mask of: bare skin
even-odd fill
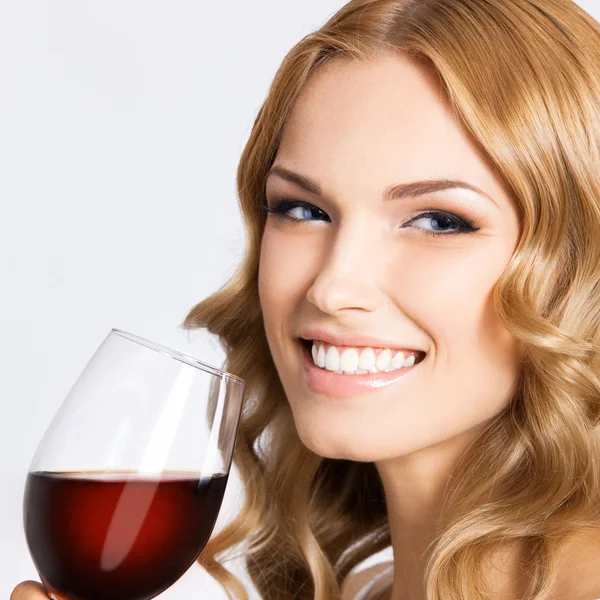
[[[454,465],[478,434],[511,402],[523,348],[497,317],[492,293],[518,242],[520,227],[519,209],[499,175],[453,115],[437,77],[422,65],[399,55],[385,55],[372,62],[334,61],[315,73],[298,98],[287,121],[273,166],[309,178],[321,191],[310,190],[274,171],[267,178],[265,196],[270,208],[282,199],[301,201],[282,215],[268,215],[261,248],[259,291],[267,339],[302,443],[320,456],[375,463],[385,488],[394,558],[394,581],[384,600],[426,600],[422,583],[442,494]],[[390,340],[397,346],[427,351],[426,360],[391,386],[341,399],[319,394],[306,383],[298,340],[304,327],[316,326],[337,334],[362,334]],[[570,547],[588,550],[566,553],[559,568],[555,598],[600,598],[600,581],[590,575],[600,563],[597,538],[575,537]],[[524,585],[517,567],[523,547],[516,546],[499,552],[489,575],[500,600],[519,598]],[[430,179],[459,179],[480,191],[457,188],[389,201],[384,198],[389,186]],[[476,222],[476,231],[448,234],[458,229],[429,211],[449,213]]]
[[[334,62],[318,71],[298,99],[285,128],[274,164],[319,183],[321,196],[273,173],[266,182],[266,200],[271,207],[278,198],[292,198],[305,203],[288,211],[296,222],[269,214],[261,248],[259,291],[269,346],[303,443],[321,456],[375,463],[384,484],[394,556],[394,581],[383,600],[426,600],[422,580],[441,495],[454,463],[488,422],[508,405],[518,373],[521,348],[497,318],[492,301],[493,288],[510,259],[519,235],[518,210],[500,179],[453,116],[435,77],[422,67],[398,56],[389,56],[370,63]],[[402,380],[365,396],[333,401],[317,395],[305,382],[297,338],[301,328],[315,325],[337,332],[377,336],[427,352],[427,358]],[[577,535],[561,557],[554,599],[587,600],[600,597],[600,539]],[[385,202],[384,191],[389,185],[427,179],[460,179],[481,191],[453,189]],[[522,584],[516,570],[519,547],[498,556],[498,569],[492,574],[499,600],[519,598]],[[431,210],[477,221],[476,232],[428,236],[424,230],[452,230],[455,226],[431,215]],[[26,581],[15,588],[10,600],[41,600],[48,598],[39,584]],[[344,599],[351,600],[355,591],[349,581]]]
[[[45,592],[43,587],[40,583],[33,581],[24,581],[17,585],[11,594],[10,600],[48,600],[48,597]]]
[[[323,194],[312,193],[274,173],[268,177],[265,197],[271,207],[280,197],[298,199],[316,208],[298,206],[289,211],[297,222],[269,214],[261,248],[259,288],[267,338],[300,435],[305,445],[321,456],[374,462],[384,483],[394,554],[394,600],[425,600],[421,581],[442,492],[455,462],[488,422],[509,404],[520,364],[520,346],[498,320],[491,295],[519,240],[519,211],[499,177],[454,118],[435,76],[419,65],[394,54],[372,62],[337,61],[317,72],[299,97],[286,124],[274,165],[303,175],[318,183]],[[412,373],[391,386],[340,402],[319,396],[305,382],[295,336],[301,328],[312,324],[340,333],[356,333],[388,339],[398,346],[425,350],[428,356]],[[384,190],[391,185],[428,179],[458,179],[481,190],[450,189],[392,201],[384,201]],[[448,234],[457,228],[429,210],[477,221],[477,231]],[[426,233],[442,230],[436,238]]]

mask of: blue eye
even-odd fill
[[[305,220],[303,219],[291,216],[290,211],[297,208],[303,209],[308,212],[315,211],[327,216],[322,210],[311,204],[301,201],[287,199],[275,200],[273,208],[265,205],[261,205],[261,209],[268,213],[276,215],[288,220],[296,222],[301,222]]]
[[[479,230],[476,221],[466,217],[462,217],[445,211],[429,210],[412,218],[408,223],[413,223],[425,219],[435,223],[439,226],[449,225],[451,229],[436,230],[419,228],[425,235],[436,236],[443,236],[454,235],[464,233],[472,233]],[[328,218],[326,213],[317,207],[307,202],[288,199],[279,199],[274,202],[272,207],[265,205],[259,206],[262,210],[277,217],[293,222],[306,222],[306,219],[297,217],[290,214],[292,210],[299,209],[304,210],[306,214]]]

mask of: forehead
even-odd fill
[[[494,196],[502,195],[506,192],[500,179],[453,114],[437,75],[421,64],[400,55],[386,55],[371,61],[336,60],[323,66],[312,75],[294,105],[284,128],[275,163],[298,171],[336,190],[370,193],[382,190],[390,184],[420,179],[449,178],[463,179]]]

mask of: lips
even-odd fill
[[[365,393],[370,393],[382,388],[395,384],[400,385],[402,380],[411,374],[425,358],[421,358],[414,365],[393,371],[363,374],[362,375],[354,374],[350,375],[340,374],[321,368],[314,364],[310,348],[312,342],[304,340],[299,340],[299,347],[302,358],[302,376],[308,388],[319,395],[335,398],[354,398],[360,400]]]
[[[313,340],[321,341],[339,347],[357,347],[388,348],[394,351],[404,351],[425,354],[422,350],[412,345],[400,346],[396,343],[382,338],[367,336],[359,334],[337,334],[323,329],[311,328],[303,331],[299,334],[299,338],[309,342]]]

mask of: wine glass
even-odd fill
[[[24,495],[24,526],[30,554],[48,594],[58,600],[145,600],[155,597],[179,579],[196,560],[212,533],[226,488],[245,387],[244,380],[178,352],[123,331],[113,328],[82,372],[46,432],[29,468]]]

